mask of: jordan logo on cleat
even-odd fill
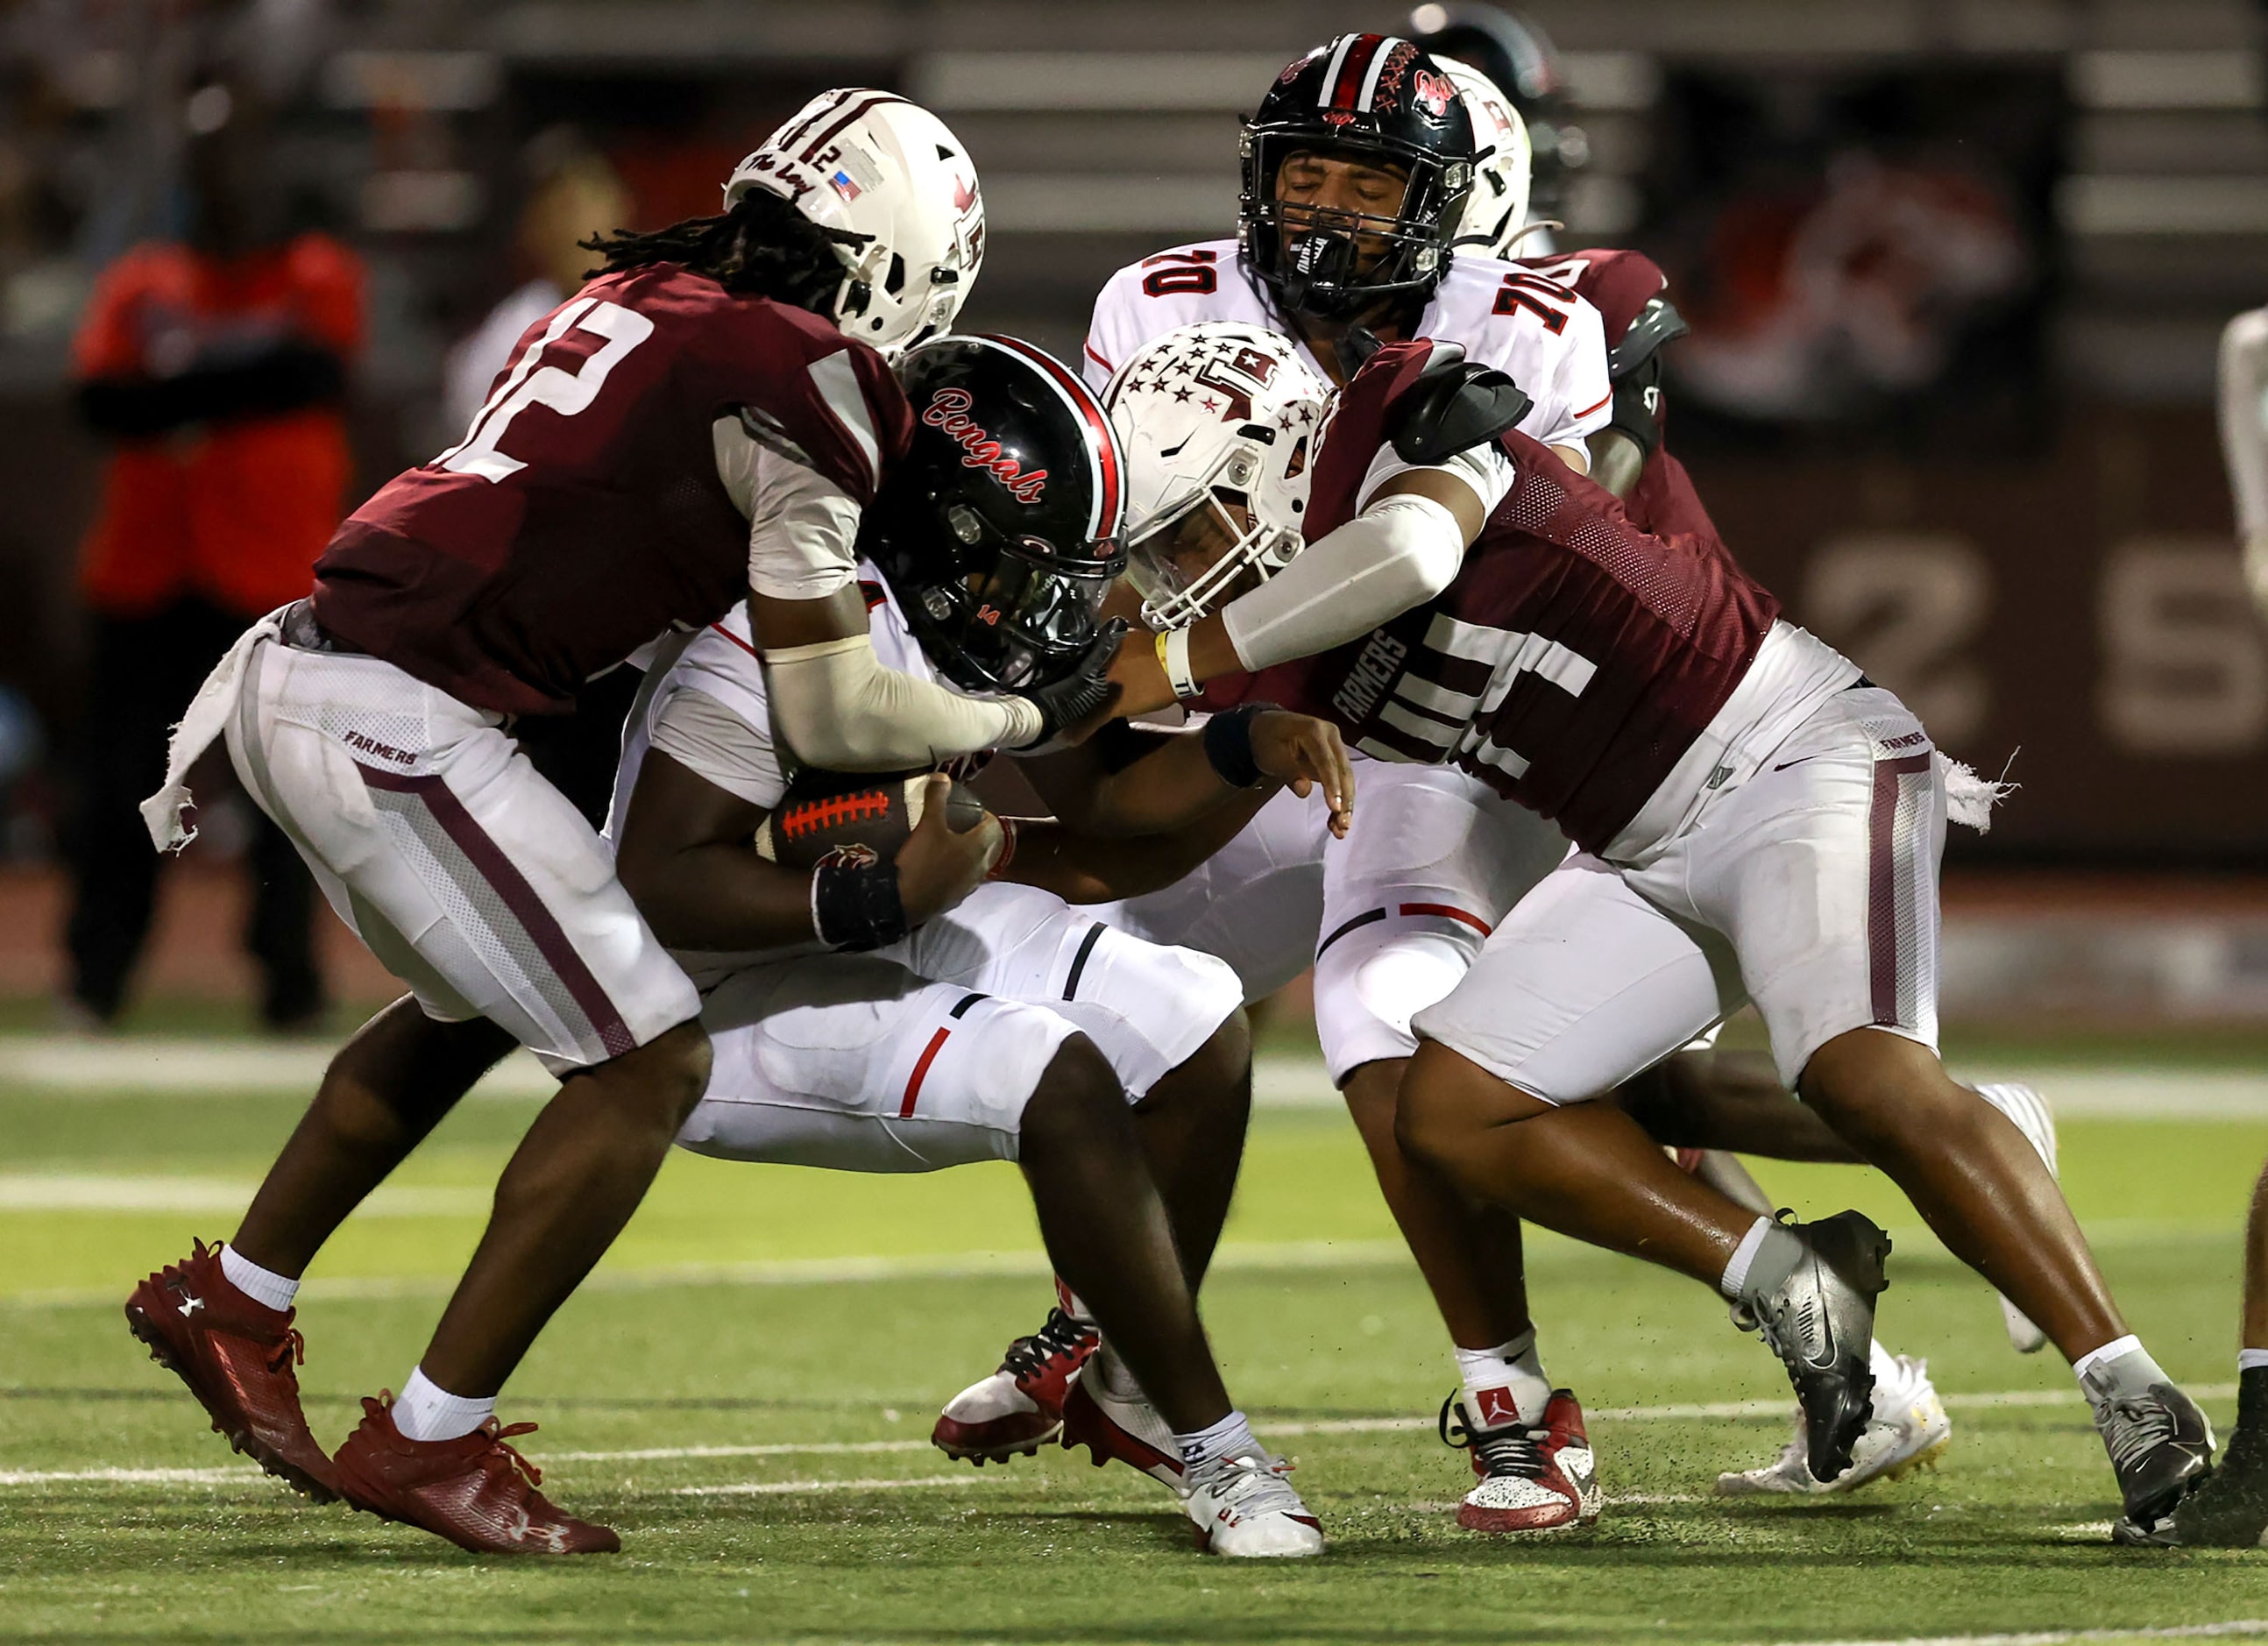
[[[204,1307],[204,1300],[193,1295],[188,1296],[186,1302],[177,1305],[178,1311],[187,1318],[195,1310]]]
[[[1482,1426],[1487,1429],[1519,1422],[1519,1413],[1509,1387],[1481,1389],[1477,1393],[1478,1414]]]

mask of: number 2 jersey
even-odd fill
[[[389,482],[341,526],[315,566],[314,611],[326,631],[473,706],[509,714],[569,708],[578,687],[672,627],[699,627],[721,618],[746,596],[751,578],[752,530],[780,526],[775,474],[824,492],[836,505],[833,527],[871,502],[884,470],[904,452],[913,425],[904,396],[881,357],[814,314],[768,299],[732,294],[712,280],[667,262],[600,277],[528,330],[462,443]]]
[[[1623,860],[1643,855],[1696,806],[1703,792],[1728,779],[1859,673],[1845,659],[1778,618],[1778,602],[1740,569],[1713,533],[1653,536],[1635,526],[1614,496],[1572,471],[1539,442],[1516,431],[1502,437],[1515,477],[1444,594],[1335,650],[1259,672],[1237,694],[1336,720],[1355,747],[1382,759],[1459,765],[1558,826],[1584,850]],[[1310,537],[1332,530],[1358,513],[1364,479],[1434,346],[1424,340],[1387,346],[1368,362],[1339,397],[1320,447],[1307,520]]]
[[[1456,342],[1470,360],[1504,371],[1535,402],[1518,427],[1547,445],[1576,445],[1609,420],[1611,392],[1600,314],[1588,302],[1527,267],[1460,252],[1422,313],[1415,336]],[[1300,341],[1268,292],[1237,256],[1234,240],[1221,240],[1177,247],[1119,270],[1098,294],[1083,355],[1083,373],[1099,394],[1119,366],[1147,343],[1169,331],[1207,321],[1233,321],[1257,325]],[[1328,380],[1332,378],[1302,342],[1300,349]]]

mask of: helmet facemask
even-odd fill
[[[1152,630],[1163,631],[1186,626],[1278,572],[1300,549],[1302,540],[1296,526],[1268,520],[1252,503],[1263,461],[1254,441],[1243,439],[1226,450],[1211,469],[1180,504],[1161,511],[1130,534],[1127,579],[1144,598],[1140,615]],[[1216,550],[1217,557],[1193,572],[1189,563],[1197,554]]]
[[[1430,294],[1447,269],[1450,240],[1473,180],[1470,162],[1443,158],[1415,146],[1367,138],[1358,146],[1324,128],[1246,130],[1241,145],[1246,185],[1239,237],[1253,269],[1290,312],[1325,319],[1350,319],[1389,296]],[[1406,175],[1400,207],[1392,217],[1282,201],[1278,194],[1284,163],[1303,151],[1341,157]]]
[[[990,559],[989,569],[906,592],[905,609],[926,657],[954,685],[969,691],[1024,690],[1057,679],[1083,655],[1096,636],[1103,598],[1126,564],[1123,550],[1095,560],[1091,570],[1068,570],[1058,550],[1039,540],[1007,538],[968,508],[947,510],[950,529],[969,549],[983,550],[968,557],[975,565]]]

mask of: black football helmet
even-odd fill
[[[1428,298],[1450,267],[1450,246],[1474,173],[1476,139],[1455,87],[1432,59],[1408,41],[1375,33],[1344,34],[1286,66],[1242,130],[1239,247],[1249,268],[1290,313],[1328,320],[1351,319],[1386,295]],[[1400,210],[1394,218],[1296,207],[1286,210],[1277,197],[1278,175],[1286,158],[1300,150],[1336,153],[1406,172],[1409,179]],[[1358,238],[1385,240],[1386,253],[1369,269],[1360,268]]]
[[[1572,175],[1589,161],[1589,141],[1572,118],[1572,105],[1555,46],[1537,24],[1520,14],[1482,3],[1422,5],[1411,15],[1411,38],[1430,54],[1462,62],[1486,76],[1507,96],[1527,125],[1532,150],[1529,210],[1532,219],[1562,219]]]
[[[1002,336],[952,336],[919,344],[896,367],[916,420],[909,453],[888,468],[874,503],[863,518],[858,548],[882,570],[926,655],[949,681],[966,690],[1032,690],[1064,676],[1097,637],[1097,611],[1111,582],[1123,572],[1123,456],[1107,414],[1077,374],[1036,346]]]

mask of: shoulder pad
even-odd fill
[[[1623,338],[1609,351],[1609,380],[1619,380],[1653,358],[1665,344],[1688,334],[1690,327],[1666,297],[1657,295],[1648,302],[1627,328]]]
[[[1395,454],[1405,462],[1419,465],[1439,464],[1459,453],[1490,442],[1513,428],[1533,406],[1532,399],[1502,371],[1467,361],[1456,345],[1439,343],[1417,382],[1401,396],[1391,439]]]

